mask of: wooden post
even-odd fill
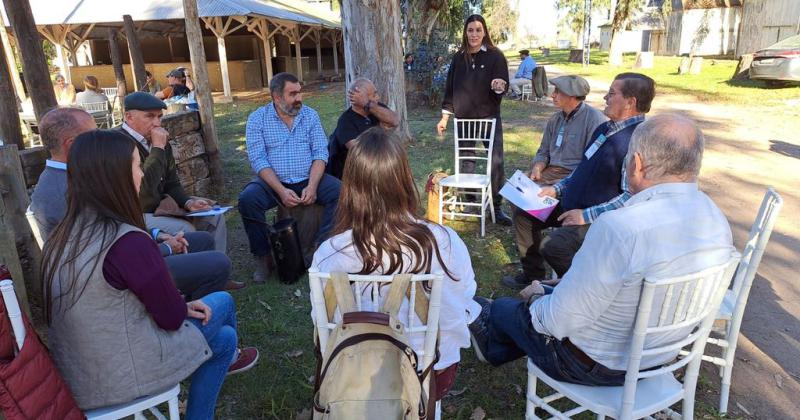
[[[29,93],[37,120],[41,119],[46,112],[58,106],[44,53],[42,47],[42,42],[36,27],[28,0],[4,0],[10,24],[14,31],[22,61],[25,84]]]
[[[19,101],[24,102],[26,98],[26,94],[24,90],[22,82],[17,69],[16,59],[6,29],[6,25],[1,12],[0,14],[0,37],[4,49],[7,63],[16,93]]]
[[[2,193],[3,209],[0,219],[0,224],[6,230],[10,231],[13,239],[11,243],[15,245],[22,272],[21,277],[14,272],[19,296],[27,301],[29,296],[41,300],[41,285],[39,271],[41,264],[41,252],[30,228],[25,214],[29,203],[25,182],[16,145],[0,146],[0,193]],[[2,258],[11,258],[13,253],[4,248]]]
[[[295,25],[295,27],[293,31],[294,37],[296,60],[296,64],[297,72],[296,76],[301,84],[304,80],[301,56],[301,49],[300,42],[301,44],[300,33],[300,29],[299,25]]]
[[[336,33],[332,38],[333,51],[334,69],[336,76],[340,75],[339,74],[339,68],[338,51],[339,41],[338,36]]]
[[[118,31],[114,28],[109,28],[108,37],[110,55],[114,71],[117,90],[117,95],[120,105],[124,113],[124,98],[127,93],[126,81],[118,42]]]
[[[68,62],[64,53],[64,50],[61,44],[53,43],[56,51],[57,59],[59,63],[60,67],[60,72],[64,77],[66,83],[71,83],[71,73]]]
[[[185,27],[194,77],[196,87],[196,95],[203,132],[204,143],[209,160],[209,172],[211,180],[211,187],[214,193],[218,194],[222,191],[223,179],[221,160],[217,140],[214,117],[214,106],[211,93],[208,89],[209,83],[202,34],[200,26],[196,0],[183,0],[185,23]]]
[[[24,149],[24,143],[21,131],[20,120],[17,108],[16,98],[12,84],[10,73],[17,70],[9,67],[6,57],[4,45],[0,42],[0,139],[5,144],[12,144],[17,145],[20,149]]]
[[[267,19],[263,19],[260,23],[262,27],[265,38],[263,41],[264,47],[264,56],[266,64],[267,78],[267,87],[273,76],[272,57],[272,52],[271,39],[269,36],[269,25]]]
[[[318,79],[322,77],[322,66],[321,43],[321,30],[317,29],[315,32],[316,50],[316,54]]]
[[[138,37],[133,21],[130,15],[124,15],[123,17],[125,30],[132,67],[134,79],[134,86],[137,91],[142,91],[146,83],[146,71],[143,57]]]
[[[219,60],[222,78],[223,86],[223,102],[229,102],[233,101],[230,83],[228,66],[227,55],[224,36],[223,37],[217,36],[217,43],[219,56]]]

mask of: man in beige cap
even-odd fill
[[[554,105],[561,110],[555,113],[549,120],[545,128],[540,146],[534,158],[530,178],[540,185],[552,185],[570,174],[578,165],[594,130],[607,119],[602,112],[583,102],[590,90],[588,82],[580,76],[568,75],[559,77],[549,80],[555,88],[551,96]]]

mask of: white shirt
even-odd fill
[[[431,268],[431,274],[444,274],[439,327],[440,339],[439,343],[440,359],[435,365],[435,369],[440,370],[460,361],[460,349],[470,347],[470,339],[468,325],[480,314],[481,308],[473,299],[477,288],[469,254],[465,244],[452,229],[427,223],[428,227],[433,233],[443,260],[448,270],[453,274],[452,278],[446,275],[434,253]],[[335,272],[356,273],[362,269],[363,263],[352,244],[352,231],[348,231],[331,238],[322,243],[314,255],[312,266],[322,272]],[[366,290],[362,295],[362,309],[366,311],[378,311],[383,302],[372,302],[370,290]],[[415,333],[410,335],[410,345],[417,353],[423,349],[424,333]],[[399,314],[408,314],[408,300],[404,298]],[[408,267],[411,261],[408,253],[404,259],[404,266]],[[416,326],[421,323],[414,313]],[[399,320],[406,325],[404,317]]]
[[[731,230],[725,217],[715,204],[692,183],[670,183],[656,185],[634,195],[622,208],[602,214],[591,226],[583,244],[573,260],[572,266],[552,294],[534,301],[530,308],[533,326],[538,332],[552,336],[560,340],[566,337],[595,361],[612,369],[623,370],[627,368],[629,345],[643,278],[668,275],[673,277],[698,271],[727,261],[733,251]],[[690,329],[648,338],[644,349],[686,338]],[[643,357],[641,367],[648,368],[668,362],[678,354],[677,353]],[[664,300],[657,295],[654,301]]]
[[[124,130],[130,134],[134,139],[144,146],[148,153],[151,149],[150,144],[145,137],[136,131],[124,122],[123,122],[121,126]]]

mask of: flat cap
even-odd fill
[[[165,103],[150,93],[144,92],[135,92],[126,96],[124,102],[124,106],[126,110],[143,110],[166,109],[167,107]]]
[[[521,50],[519,50],[518,53],[522,55],[528,55],[530,54],[529,50],[525,49]]]
[[[166,77],[186,78],[185,68],[183,67],[179,67],[169,72]]]
[[[582,96],[586,96],[590,91],[589,83],[582,77],[574,75],[568,75],[564,76],[560,76],[549,80],[549,83],[553,84],[558,90],[569,96],[577,97]]]

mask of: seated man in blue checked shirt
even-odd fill
[[[517,233],[517,244],[519,251],[526,250],[521,257],[522,272],[514,276],[503,276],[502,283],[509,287],[522,289],[535,280],[542,280],[545,274],[544,261],[548,263],[560,278],[567,272],[575,255],[582,244],[591,223],[602,213],[622,207],[630,197],[623,164],[631,137],[637,125],[644,121],[644,116],[649,110],[655,94],[655,82],[647,76],[636,73],[622,73],[617,75],[604,98],[606,102],[604,113],[610,120],[597,127],[591,137],[580,163],[570,176],[551,186],[543,187],[540,194],[560,199],[560,203],[544,223],[523,212],[515,212],[514,222]],[[540,231],[550,227],[559,227],[542,240]]]
[[[316,111],[302,104],[301,84],[293,74],[281,73],[274,76],[269,83],[272,102],[256,110],[249,116],[246,127],[246,147],[251,166],[257,176],[246,186],[239,196],[239,209],[256,264],[253,279],[255,283],[264,283],[274,265],[267,234],[265,212],[279,204],[288,208],[317,203],[324,206],[324,213],[314,243],[320,244],[330,232],[339,197],[340,181],[324,172],[328,158],[328,141]]]

